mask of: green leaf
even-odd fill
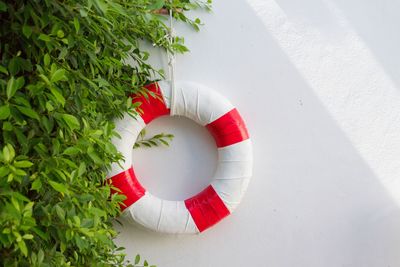
[[[55,98],[56,98],[57,102],[59,102],[63,107],[65,104],[65,99],[61,93],[58,89],[54,87],[50,87],[50,91]]]
[[[62,114],[62,119],[64,120],[71,130],[78,129],[80,128],[80,124],[78,120],[75,116],[68,114]]]
[[[8,66],[8,68],[11,75],[16,75],[20,70],[21,63],[21,59],[18,57],[14,57],[9,61]]]
[[[11,123],[7,121],[4,121],[3,124],[3,128],[1,128],[5,131],[12,131],[13,129],[13,127]]]
[[[159,139],[160,142],[166,146],[169,146],[169,144],[166,140],[162,139]]]
[[[57,191],[61,193],[67,194],[68,192],[68,191],[65,185],[62,184],[54,181],[49,180],[48,183]]]
[[[74,21],[73,21],[76,33],[78,33],[80,29],[80,25],[79,21],[77,17],[74,17]]]
[[[8,174],[9,174],[10,171],[8,167],[6,166],[1,166],[0,169],[0,177],[4,177]]]
[[[24,176],[28,174],[24,171],[20,169],[16,169],[14,172],[15,175],[20,176]]]
[[[51,40],[51,39],[48,35],[44,34],[40,34],[38,38],[38,39],[46,42],[50,42]]]
[[[14,166],[18,168],[28,168],[32,166],[33,164],[32,162],[25,160],[21,161],[16,161],[14,162]]]
[[[53,81],[53,83],[58,81],[64,78],[65,76],[65,70],[63,69],[59,69],[55,71],[50,80],[52,83]]]
[[[24,239],[29,239],[27,240],[32,239],[33,239],[34,236],[31,234],[26,234],[21,237]]]
[[[78,170],[78,175],[79,177],[83,175],[86,171],[86,164],[83,162],[82,162],[79,167]]]
[[[31,186],[31,189],[34,190],[39,191],[41,189],[42,185],[42,183],[40,179],[38,178],[35,180],[34,181]]]
[[[44,62],[45,67],[46,66],[49,66],[50,64],[51,59],[49,54],[47,52],[44,56],[44,60],[43,58]]]
[[[51,105],[50,101],[47,101],[45,105],[46,109],[50,112],[54,110],[54,108],[52,104]]]
[[[8,71],[4,66],[0,65],[0,72],[4,74],[8,75]]]
[[[65,149],[63,153],[63,154],[70,155],[75,155],[81,152],[80,151],[78,148],[74,147],[69,147]]]
[[[16,90],[17,90],[21,89],[24,85],[25,84],[25,80],[23,76],[20,77],[16,79],[18,80],[15,81],[16,85]]]
[[[165,1],[163,0],[155,0],[151,2],[153,3],[147,6],[148,11],[149,10],[156,10],[160,9],[165,5]]]
[[[6,91],[7,95],[7,99],[10,99],[15,93],[17,89],[17,85],[15,81],[14,77],[12,77],[8,80],[7,85]]]
[[[43,74],[40,74],[39,76],[47,85],[51,86],[50,79],[49,81],[48,77]]]
[[[19,248],[25,257],[26,255],[27,257],[28,252],[25,242],[23,240],[19,240],[21,241],[17,242]]]
[[[38,120],[40,120],[38,113],[36,111],[29,107],[17,106],[16,106],[19,111],[25,115],[31,118]]]
[[[26,25],[25,24],[22,28],[22,31],[25,37],[28,38],[31,36],[32,32],[32,28],[30,26]]]
[[[81,16],[83,17],[87,17],[88,14],[87,11],[82,8],[82,9],[79,10]]]
[[[2,106],[0,106],[0,120],[4,120],[8,118],[10,114],[10,109],[8,105],[9,104]]]
[[[59,218],[63,221],[65,218],[65,211],[58,205],[55,206],[56,212]]]
[[[38,263],[39,265],[43,262],[44,258],[44,253],[42,249],[40,249],[38,253]]]
[[[42,116],[41,118],[41,122],[43,126],[47,132],[48,133],[50,133],[52,130],[54,125],[53,121],[48,119],[46,116]]]
[[[141,255],[137,254],[134,261],[135,264],[139,264],[140,260],[140,256]]]
[[[20,206],[18,200],[13,197],[11,197],[11,202],[14,207],[19,211],[20,211]],[[18,241],[22,239],[22,238],[19,234],[18,232],[17,241]]]
[[[12,145],[8,144],[3,147],[3,157],[5,162],[8,163],[12,161],[14,159],[15,155],[15,151]]]
[[[22,76],[16,79],[13,77],[11,77],[7,83],[6,94],[7,92],[7,99],[8,99],[12,98],[18,89],[22,88],[25,82],[25,80],[23,76]]]
[[[58,30],[57,33],[57,37],[59,38],[63,38],[65,36],[64,31],[60,30]]]
[[[87,153],[92,160],[97,164],[103,164],[103,161],[102,160],[94,150],[93,147],[89,147],[87,151]]]

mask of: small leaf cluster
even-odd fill
[[[161,145],[168,146],[169,146],[174,137],[175,136],[171,134],[161,133],[157,134],[149,138],[146,138],[146,131],[144,128],[140,133],[138,139],[135,144],[133,148],[144,147],[156,147]]]
[[[112,242],[117,234],[112,225],[112,220],[120,214],[119,204],[125,196],[110,193],[110,186],[105,183],[106,176],[111,164],[121,160],[121,155],[110,141],[115,134],[113,120],[127,112],[138,113],[129,96],[143,91],[143,85],[164,72],[155,69],[146,62],[149,54],[140,47],[140,43],[144,40],[173,52],[186,52],[182,38],[177,37],[171,45],[165,38],[169,30],[164,16],[158,14],[154,11],[160,5],[176,11],[174,17],[197,28],[201,21],[187,18],[184,12],[198,6],[206,7],[202,3],[185,0],[162,1],[150,0],[12,0],[0,3],[0,218],[0,266],[122,266],[127,264],[124,250]],[[154,139],[162,143],[167,136],[162,135]],[[126,64],[131,60],[135,61],[133,65]]]
[[[141,258],[139,254],[137,254],[134,261],[135,266],[140,267],[157,267],[154,265],[149,265],[149,264],[146,259],[145,261],[144,259],[143,264],[139,265],[141,261]]]

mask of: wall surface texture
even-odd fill
[[[275,267],[400,266],[400,15],[400,0],[240,0],[234,1],[215,1],[212,13],[197,11],[192,16],[199,16],[205,24],[199,34],[182,25],[176,25],[177,33],[186,36],[186,43],[192,52],[177,58],[177,79],[195,81],[215,89],[230,99],[239,110],[246,121],[254,144],[254,174],[246,195],[235,213],[216,226],[197,236],[174,236],[152,233],[132,225],[116,226],[120,234],[117,243],[126,247],[131,260],[137,253],[159,267],[218,267],[271,266]],[[161,132],[172,132],[176,136],[170,148],[138,149],[133,152],[135,169],[140,181],[155,195],[168,199],[181,200],[202,190],[209,182],[215,168],[216,150],[213,140],[205,129],[186,119],[178,118],[159,118],[148,126],[149,135]],[[166,63],[165,55],[155,49],[151,62],[161,67]]]

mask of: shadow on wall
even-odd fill
[[[400,69],[399,65],[400,59],[399,46],[400,48],[399,19],[400,2],[395,0],[373,1],[368,1],[358,0],[354,1],[336,0],[335,2],[337,6],[351,23],[359,35],[369,47],[384,68],[386,72],[396,84],[398,89],[400,86]]]
[[[397,156],[400,151],[400,137],[397,137],[399,131],[400,113],[398,106],[400,102],[400,94],[396,85],[368,47],[353,28],[350,21],[345,18],[342,11],[331,1],[323,1],[324,5],[319,6],[320,15],[314,16],[308,7],[293,10],[286,0],[268,1],[249,0],[250,4],[259,16],[268,30],[306,81],[341,129],[372,170],[379,176],[380,180],[395,199],[400,203],[400,183],[393,180],[393,176],[400,173]],[[309,8],[316,1],[310,0]]]
[[[200,35],[185,34],[192,54],[179,60],[179,76],[189,80],[197,80],[202,76],[208,86],[218,88],[234,102],[247,122],[254,142],[255,154],[254,175],[247,194],[236,214],[199,236],[167,236],[148,232],[130,225],[116,226],[121,233],[117,243],[139,252],[148,259],[162,267],[197,266],[321,266],[395,266],[400,264],[400,257],[397,251],[400,241],[400,208],[393,196],[396,191],[388,191],[388,177],[398,173],[392,171],[392,160],[385,164],[385,145],[374,143],[381,137],[389,142],[394,140],[377,130],[385,122],[387,132],[395,130],[387,119],[381,118],[389,110],[376,108],[386,103],[393,112],[398,112],[386,98],[398,101],[391,91],[383,91],[378,87],[386,82],[381,76],[369,89],[372,98],[383,98],[382,103],[360,96],[365,72],[359,70],[358,57],[364,56],[365,48],[356,46],[346,49],[348,44],[339,40],[332,46],[329,38],[350,38],[344,24],[320,1],[306,1],[305,8],[291,1],[232,1],[230,6],[215,2],[214,14],[204,16],[205,28]],[[358,115],[366,112],[363,116],[378,112],[378,116],[366,119]],[[393,62],[386,65],[396,75],[397,70]],[[356,57],[347,62],[347,55],[354,56],[353,51]],[[399,155],[399,150],[395,150],[393,156]],[[362,61],[374,66],[374,62]],[[325,31],[330,36],[321,36]],[[203,51],[209,51],[206,58]],[[218,44],[209,40],[219,40]]]

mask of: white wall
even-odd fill
[[[184,35],[191,52],[177,59],[177,78],[196,81],[216,89],[230,99],[238,108],[246,121],[254,143],[254,174],[245,198],[235,213],[211,229],[198,236],[168,236],[145,231],[132,225],[116,226],[121,233],[117,242],[126,247],[130,260],[138,253],[159,267],[183,267],[302,266],[306,267],[367,266],[400,266],[400,15],[400,1],[392,0],[245,0],[239,1],[215,1],[213,13],[197,12],[206,25],[197,34],[185,26],[178,26],[178,33]],[[134,151],[135,168],[141,182],[156,195],[171,199],[183,199],[199,191],[207,185],[215,167],[216,151],[212,140],[206,130],[185,119],[173,118],[162,118],[155,121],[148,127],[150,133],[171,132],[177,135],[170,148],[142,149]],[[154,52],[153,63],[161,65],[165,60],[159,52]]]

